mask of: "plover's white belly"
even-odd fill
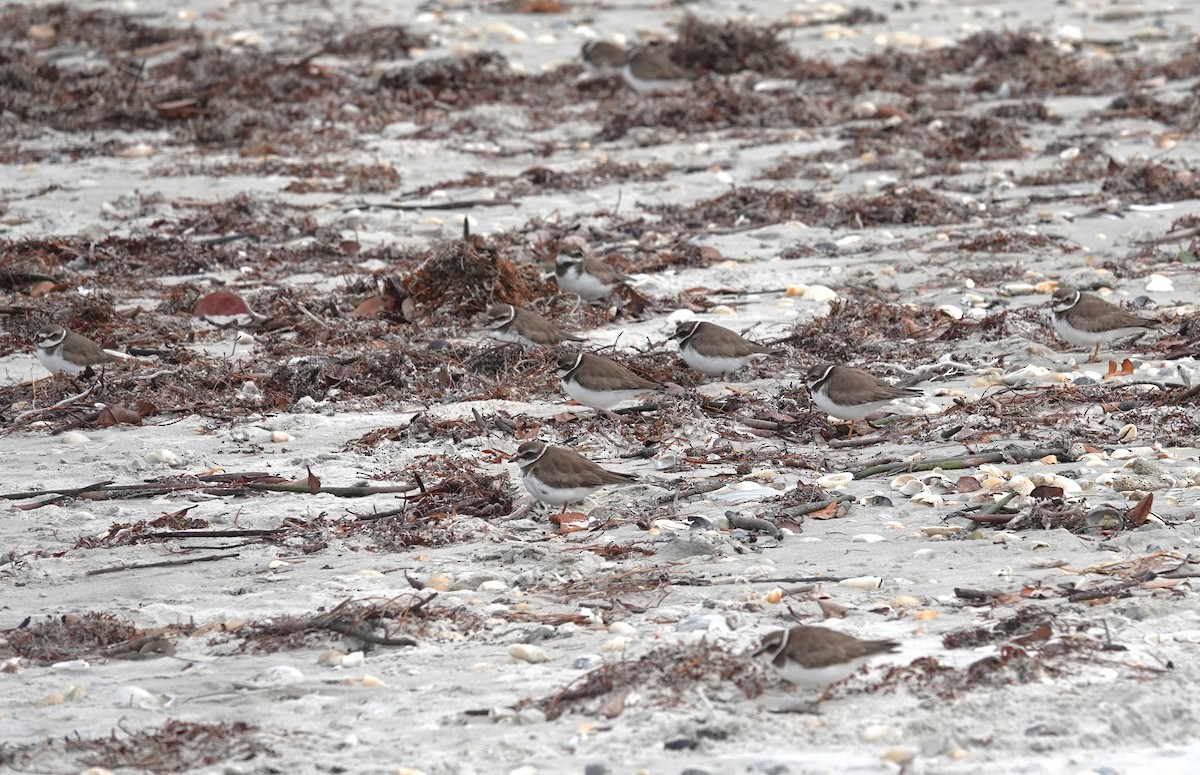
[[[525,474],[522,478],[522,482],[527,491],[540,501],[559,506],[583,500],[597,488],[585,487],[561,488],[548,486],[533,475]]]
[[[1055,330],[1062,339],[1075,346],[1092,346],[1106,342],[1118,336],[1124,331],[1130,331],[1133,329],[1116,329],[1100,332],[1092,332],[1082,331],[1071,326],[1067,323],[1065,317],[1054,316],[1053,322]]]
[[[648,79],[639,77],[633,73],[630,64],[625,64],[621,72],[623,77],[627,84],[640,94],[648,94],[674,90],[683,87],[687,82],[682,79]]]
[[[692,368],[709,376],[719,376],[736,371],[742,367],[750,358],[750,356],[740,357],[714,357],[701,354],[691,347],[684,347],[680,349],[680,354],[684,361]]]
[[[525,346],[533,346],[533,342],[522,336],[516,332],[515,328],[510,328],[506,330],[496,329],[489,329],[489,337],[500,342],[518,344]]]
[[[568,270],[561,275],[556,276],[557,282],[561,291],[575,294],[586,300],[593,301],[609,296],[614,289],[614,285],[604,283],[593,275],[575,267]]]
[[[852,674],[869,661],[864,657],[851,662],[817,668],[805,668],[790,659],[784,668],[779,671],[782,678],[793,685],[824,689],[832,684],[844,679]]]
[[[85,371],[85,367],[68,361],[60,356],[57,352],[48,352],[39,348],[36,353],[38,359],[45,368],[52,374],[62,373],[77,374]]]
[[[873,412],[891,403],[891,401],[873,402],[868,404],[850,405],[837,404],[831,401],[824,389],[811,393],[813,403],[828,415],[844,420],[859,420],[863,419]]]
[[[642,394],[651,391],[643,390],[598,391],[586,388],[573,381],[569,382],[563,381],[564,390],[571,398],[586,406],[601,409],[609,409],[622,403],[633,399]]]

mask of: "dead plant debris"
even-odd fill
[[[196,629],[194,625],[183,624],[146,631],[108,612],[89,612],[41,618],[30,617],[15,628],[0,631],[0,655],[21,657],[37,664],[46,665],[69,660],[82,659],[92,661],[107,659],[125,659],[154,656],[174,652],[173,639],[191,634]]]
[[[762,692],[762,676],[746,655],[734,655],[715,643],[701,643],[661,647],[638,659],[611,663],[592,670],[554,694],[522,700],[517,706],[538,708],[552,721],[567,713],[614,718],[624,710],[624,699],[634,690],[657,708],[674,708],[699,684],[722,681],[732,682],[751,699]]]

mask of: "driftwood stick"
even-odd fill
[[[240,553],[232,553],[220,555],[210,555],[178,560],[115,566],[92,570],[85,573],[86,576],[92,576],[125,571],[147,569],[151,568],[180,566],[204,562],[208,562],[238,557]]]
[[[658,502],[661,504],[669,503],[681,498],[685,498],[703,494],[717,490],[729,483],[729,479],[720,478],[716,480],[703,481],[669,495],[659,497]]]
[[[782,539],[782,531],[774,523],[762,518],[744,515],[731,510],[725,513],[731,528],[752,531],[761,531],[769,534],[777,539]]]
[[[264,537],[276,535],[287,532],[287,528],[274,528],[272,529],[241,529],[219,530],[194,530],[164,531],[141,535],[137,537],[139,541],[158,539],[216,538],[255,537]]]
[[[285,492],[307,494],[325,493],[341,497],[362,497],[370,495],[383,494],[406,493],[418,488],[413,485],[381,486],[352,486],[348,487],[320,486],[314,489],[305,481],[297,481],[281,483],[262,483],[250,482],[246,486],[252,489],[276,492]]]
[[[902,461],[868,467],[855,473],[854,479],[864,479],[874,475],[899,472],[926,471],[938,468],[945,470],[954,470],[972,468],[988,463],[1013,462],[1023,462],[1051,455],[1062,457],[1068,453],[1064,447],[1050,447],[1048,448],[1012,448],[1004,450],[980,453],[962,456],[929,460],[912,463]]]
[[[148,496],[178,491],[198,489],[219,494],[235,494],[249,490],[314,494],[313,488],[305,481],[273,483],[248,482],[237,488],[213,488],[202,481],[181,483],[148,483],[128,485],[115,485],[107,482],[102,486],[93,485],[86,488],[26,491],[6,494],[0,493],[0,499],[19,500],[49,495],[74,496],[90,493],[107,497],[126,497],[142,495]],[[391,486],[342,487],[322,486],[316,489],[315,493],[325,493],[343,497],[361,497],[379,494],[405,493],[417,488],[413,485],[395,485]]]
[[[830,506],[838,503],[854,501],[854,496],[850,495],[840,495],[833,498],[799,505],[786,508],[781,512],[789,516],[800,516],[819,511]]]
[[[87,492],[102,489],[107,486],[113,484],[112,480],[95,483],[69,491],[60,493],[55,496],[39,502],[15,507],[24,510],[31,510],[58,503]]]

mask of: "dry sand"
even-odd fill
[[[1105,355],[1132,359],[1136,373],[1115,380],[1055,339],[1037,312],[1014,314],[1004,337],[967,336],[942,353],[967,367],[935,380],[872,447],[830,448],[819,422],[772,436],[694,408],[651,459],[622,459],[636,444],[615,420],[556,422],[566,408],[556,393],[535,401],[445,400],[359,411],[329,395],[280,411],[230,387],[228,416],[152,416],[140,427],[16,428],[0,441],[2,492],[225,470],[262,471],[303,480],[310,469],[326,485],[408,483],[412,465],[438,458],[519,481],[493,450],[511,453],[520,441],[495,426],[456,439],[407,431],[366,450],[346,444],[378,428],[503,414],[543,420],[542,438],[569,444],[608,466],[643,475],[644,484],[598,493],[582,509],[611,528],[556,535],[545,508],[489,518],[450,516],[442,545],[383,550],[362,533],[339,533],[336,522],[401,505],[394,494],[356,498],[275,492],[253,498],[183,493],[114,501],[69,500],[29,511],[5,507],[0,518],[0,629],[100,611],[145,629],[197,625],[192,635],[172,631],[174,655],[132,659],[99,653],[58,664],[12,657],[0,675],[0,771],[172,771],[156,759],[70,740],[138,740],[176,724],[252,724],[185,771],[212,773],[877,773],[1126,773],[1199,772],[1200,608],[1191,596],[1200,476],[1196,400],[1133,415],[1104,403],[1131,381],[1195,385],[1200,372],[1194,356],[1164,361],[1153,336]],[[1168,242],[1150,262],[1141,248],[1197,209],[1195,199],[1160,203],[1116,195],[1097,207],[1099,181],[1033,186],[1019,182],[1096,141],[1118,163],[1151,157],[1196,174],[1196,125],[1163,143],[1164,124],[1108,110],[1116,94],[1045,98],[1060,121],[1030,123],[1022,157],[967,161],[952,175],[872,166],[869,159],[829,161],[824,179],[760,180],[779,158],[841,147],[851,126],[681,133],[646,130],[609,143],[595,139],[601,119],[582,104],[576,121],[542,129],[511,104],[454,108],[432,121],[442,130],[460,120],[483,130],[424,140],[415,122],[360,136],[329,155],[336,163],[393,163],[407,192],[480,170],[507,177],[531,168],[588,169],[599,159],[672,164],[664,180],[606,184],[468,210],[476,234],[527,228],[535,219],[602,223],[616,207],[628,218],[655,205],[692,202],[749,185],[820,191],[821,196],[877,192],[913,175],[977,213],[963,225],[822,228],[791,219],[758,229],[693,230],[694,242],[720,251],[720,263],[645,276],[640,291],[667,301],[694,287],[741,290],[701,316],[773,341],[829,311],[832,297],[939,305],[1018,310],[1047,297],[1012,285],[1100,278],[1126,300],[1145,295],[1177,320],[1196,313],[1197,275]],[[70,136],[22,132],[20,148],[54,148],[69,142],[151,148],[148,158],[116,153],[2,166],[3,239],[152,234],[178,201],[247,195],[310,205],[314,219],[370,246],[424,245],[459,232],[461,213],[397,211],[357,206],[389,196],[284,192],[292,175],[162,175],[172,164],[237,160],[236,151],[198,153],[163,130]],[[617,1],[556,14],[505,13],[498,4],[191,4],[186,16],[218,45],[299,51],[297,29],[397,24],[436,38],[421,57],[494,49],[531,73],[571,60],[587,33],[671,32],[683,9]],[[888,23],[798,26],[783,35],[798,53],[837,60],[951,44],[975,32],[1031,29],[1085,57],[1161,61],[1195,46],[1200,3],[921,3],[879,6]],[[917,475],[927,486],[910,498],[893,475],[824,483],[857,500],[841,519],[803,521],[779,540],[738,530],[689,528],[691,516],[719,522],[729,510],[776,515],[767,499],[882,456],[950,457],[1010,446],[1092,445],[1095,455]],[[790,623],[788,608],[819,622],[818,597],[849,610],[826,624],[860,636],[899,639],[904,649],[837,690],[818,715],[774,712],[808,697],[755,670],[743,656],[765,632]],[[1080,487],[1067,496],[1084,511],[1107,504],[1122,512],[1153,491],[1155,516],[1144,526],[1116,532],[978,528],[954,514],[976,493],[957,493],[963,473],[999,494],[1059,473]],[[327,612],[344,601],[404,607],[436,590],[436,616],[389,619],[375,633],[415,637],[415,647],[372,645],[325,631],[268,651],[250,624]],[[286,540],[181,539],[86,549],[80,540],[184,508],[211,529],[269,529],[304,520],[322,526]],[[698,392],[809,416],[800,380],[810,360],[799,340],[786,360],[752,367],[737,384],[706,383]],[[338,289],[355,277],[239,272],[233,263],[124,294],[116,309],[156,305],[174,283]],[[552,697],[603,664],[626,676],[645,655],[666,677],[569,705],[556,719],[520,701]],[[589,341],[631,353],[663,340],[687,309],[587,331]],[[829,10],[813,5],[714,2],[693,7],[705,19],[800,20]],[[1044,248],[991,255],[961,246],[998,228],[1053,238]],[[714,670],[698,678],[676,660],[709,651],[767,690],[753,697]],[[949,649],[943,635],[1018,620],[1051,627],[1016,644],[1028,629]],[[864,351],[856,362],[887,376],[916,368],[908,342]],[[89,3],[157,27],[186,25],[174,5]],[[43,373],[26,345],[0,357],[0,377],[10,387]],[[1196,77],[1146,84],[1161,99],[1196,99]],[[713,475],[742,483],[670,503],[675,489]],[[215,562],[87,575],[99,569],[223,554]],[[969,101],[974,116],[1023,99],[1009,88]],[[221,359],[232,335],[198,323],[199,342]],[[1055,393],[1053,405],[1018,402],[1005,383]],[[272,372],[257,343],[237,351],[250,369]],[[1004,412],[1037,412],[1038,420],[1016,435]],[[89,67],[87,49],[61,55],[63,67]],[[488,185],[447,192],[455,200],[488,197]],[[1182,414],[1168,437],[1152,424],[1171,410]],[[344,665],[318,662],[330,648],[352,654]],[[809,258],[779,259],[796,245],[819,248]],[[980,601],[963,600],[958,588],[1002,593]],[[994,282],[966,283],[967,270],[991,272]],[[1070,598],[1112,584],[1113,595]],[[696,404],[691,390],[664,400]],[[1063,387],[1093,371],[1094,384]],[[4,411],[6,424],[33,403]]]

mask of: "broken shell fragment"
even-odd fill
[[[853,474],[846,472],[839,472],[823,475],[816,480],[816,484],[827,490],[843,488],[849,485],[853,480]]]
[[[513,644],[508,647],[508,652],[509,656],[518,661],[530,663],[540,663],[549,661],[550,657],[545,650],[533,645],[527,644]]]
[[[873,590],[882,588],[883,584],[883,577],[869,576],[860,576],[843,579],[838,582],[839,586],[865,590]]]

